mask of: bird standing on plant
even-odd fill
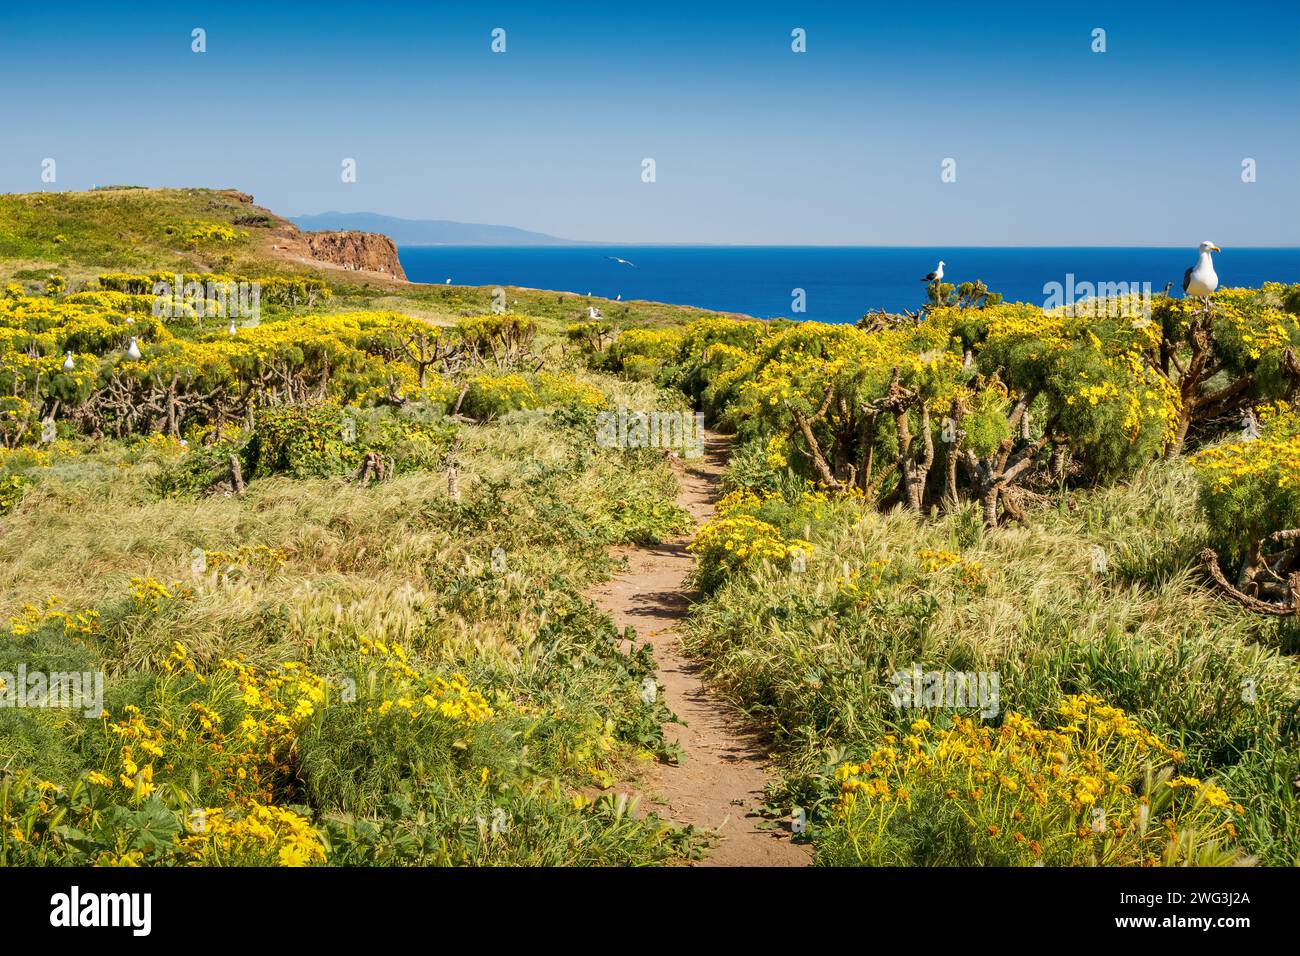
[[[142,354],[139,348],[135,337],[131,337],[127,351],[127,357],[132,360],[141,360]]]
[[[69,350],[63,363],[62,364],[63,371],[73,371],[75,367],[75,363],[73,357],[73,352]]]
[[[1210,241],[1203,241],[1199,247],[1199,256],[1195,265],[1185,271],[1182,287],[1186,296],[1201,298],[1208,309],[1210,295],[1218,288],[1219,280],[1214,268],[1211,252],[1221,252],[1219,247]]]
[[[940,260],[935,271],[931,272],[920,281],[928,282],[941,282],[944,276],[944,261]]]

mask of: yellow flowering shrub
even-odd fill
[[[248,233],[220,223],[206,222],[197,222],[186,225],[184,239],[186,245],[194,246],[205,243],[230,244],[247,238]]]
[[[537,374],[536,393],[540,407],[566,407],[578,409],[599,409],[608,405],[608,400],[601,390],[590,383],[581,381],[569,375],[541,372]]]
[[[472,688],[464,674],[453,674],[450,679],[424,673],[411,666],[408,653],[401,645],[361,637],[358,642],[361,657],[377,666],[382,677],[382,696],[378,703],[367,705],[366,713],[384,717],[392,713],[415,721],[422,717],[433,717],[466,727],[493,719],[494,711],[480,692]]]
[[[677,356],[681,348],[684,333],[679,329],[630,329],[622,332],[609,348],[609,361],[612,368],[636,379],[650,379],[668,362]]]
[[[473,417],[485,419],[502,415],[508,412],[539,407],[539,399],[531,384],[524,376],[515,373],[500,374],[482,374],[471,377],[467,383],[467,390],[461,407],[463,412]]]
[[[879,865],[1176,865],[1225,862],[1234,859],[1235,820],[1245,811],[1215,784],[1172,773],[1184,756],[1124,712],[1089,694],[1064,699],[1059,726],[1041,727],[1022,715],[1010,712],[996,729],[959,716],[949,728],[934,727],[927,719],[915,720],[906,734],[888,736],[866,760],[839,765],[834,774],[835,800],[827,835],[830,861]]]
[[[813,546],[806,540],[786,537],[776,526],[749,515],[734,513],[734,507],[732,513],[718,516],[702,525],[688,548],[699,560],[697,572],[703,588],[710,589],[724,576],[753,568],[763,563],[782,564],[789,562],[792,557],[812,555]]]
[[[1246,554],[1256,554],[1275,532],[1300,528],[1300,417],[1282,402],[1261,409],[1258,438],[1239,437],[1205,449],[1190,458],[1199,480],[1201,504],[1222,545],[1232,558],[1239,559]],[[1286,568],[1274,569],[1285,575]]]
[[[217,866],[280,866],[293,867],[325,863],[326,851],[321,838],[308,819],[288,809],[253,802],[242,808],[201,808],[190,812],[190,833],[180,843],[186,862],[196,865]]]

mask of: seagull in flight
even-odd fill
[[[938,282],[942,280],[944,276],[944,262],[940,260],[936,269],[936,270],[930,273],[921,280],[927,282]]]
[[[1200,298],[1208,304],[1209,296],[1218,288],[1219,280],[1214,268],[1211,252],[1221,252],[1220,248],[1209,240],[1200,243],[1198,260],[1195,265],[1185,271],[1182,287],[1186,296]]]
[[[628,260],[615,256],[610,255],[605,257],[606,258],[616,262],[618,264],[634,268],[639,268],[635,264]]]

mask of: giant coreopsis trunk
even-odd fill
[[[903,483],[903,501],[911,510],[922,511],[929,471],[933,465],[935,455],[928,408],[924,402],[920,402],[920,436],[921,450],[919,457],[913,448],[916,442],[910,428],[910,410],[904,407],[895,412],[899,444],[899,466],[900,478]]]
[[[1191,421],[1191,406],[1185,402],[1180,404],[1177,422],[1174,434],[1165,450],[1165,458],[1171,460],[1180,456],[1185,444]]]
[[[981,496],[981,503],[984,525],[989,528],[995,528],[998,522],[998,510],[997,506],[999,495],[999,489],[996,485]]]

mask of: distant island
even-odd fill
[[[544,245],[581,245],[585,243],[509,226],[430,219],[409,219],[368,212],[343,212],[331,211],[318,214],[289,217],[303,231],[340,230],[381,233],[390,237],[397,245],[472,245],[495,246]]]

